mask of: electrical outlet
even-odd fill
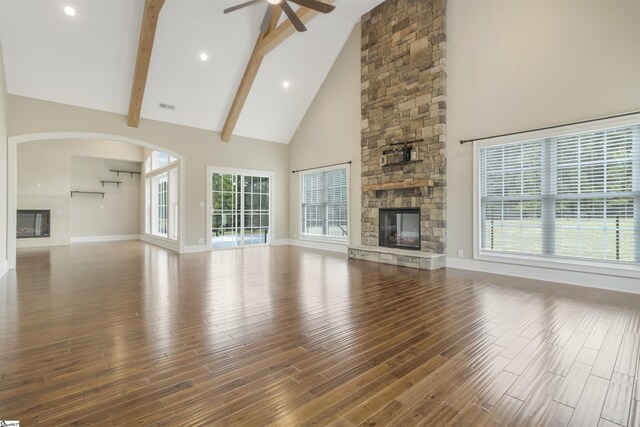
[[[36,185],[37,188],[41,188],[41,183],[38,182]]]
[[[458,258],[463,258],[464,256],[464,251],[462,249],[458,249],[457,254]]]
[[[203,208],[205,207],[205,202],[203,201],[200,202],[200,207]]]
[[[296,234],[294,234],[294,239],[297,239],[298,237],[298,235]]]
[[[203,244],[205,243],[205,239],[203,238],[199,238],[198,241],[199,244]]]
[[[100,206],[100,210],[104,210],[104,205],[101,204]]]

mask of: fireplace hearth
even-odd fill
[[[379,246],[403,249],[420,250],[420,208],[379,208]]]

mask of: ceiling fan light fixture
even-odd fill
[[[272,5],[277,5],[281,3],[283,1],[281,0],[266,0]]]

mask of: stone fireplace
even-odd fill
[[[434,268],[443,267],[446,238],[445,207],[446,185],[446,160],[445,156],[446,128],[446,65],[445,0],[387,0],[362,17],[361,73],[361,97],[362,227],[362,246],[350,250],[350,257],[398,264],[422,267],[421,257],[431,256],[439,261],[429,265]],[[388,209],[415,209],[419,211],[419,248],[406,254],[395,253],[400,249],[386,249],[386,245],[380,245],[383,219],[380,215]],[[398,256],[406,256],[412,259],[399,261]]]

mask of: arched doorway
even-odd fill
[[[165,152],[178,159],[180,164],[179,171],[179,230],[178,243],[179,251],[183,253],[184,245],[185,223],[183,219],[185,214],[185,203],[183,195],[185,194],[185,158],[180,154],[146,141],[110,134],[86,132],[49,132],[12,136],[8,138],[8,186],[7,209],[7,259],[9,268],[16,268],[16,233],[17,211],[17,144],[22,143],[47,140],[81,139],[115,141],[127,143],[151,149]]]

